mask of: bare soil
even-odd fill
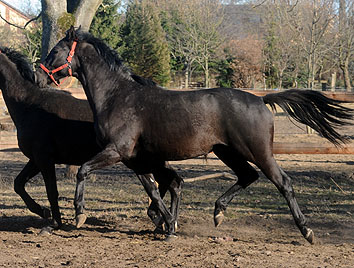
[[[315,244],[311,245],[303,238],[294,223],[285,200],[271,183],[263,176],[234,199],[227,210],[223,224],[216,229],[213,224],[214,201],[235,182],[221,178],[189,183],[185,183],[179,221],[178,239],[171,243],[163,242],[164,236],[153,232],[154,227],[146,215],[148,200],[143,188],[133,173],[122,165],[98,171],[87,183],[86,204],[88,219],[86,223],[81,229],[77,230],[74,225],[73,201],[75,181],[64,176],[65,172],[64,166],[58,166],[58,185],[60,196],[59,203],[65,224],[63,229],[55,231],[52,235],[39,235],[41,228],[46,225],[46,221],[31,213],[20,198],[13,190],[13,180],[23,167],[27,160],[18,150],[0,150],[0,267],[349,267],[354,267],[354,159],[352,155],[276,155],[277,162],[292,178],[298,202],[316,236]],[[171,163],[178,173],[187,178],[208,174],[231,171],[211,155],[208,160],[196,159]],[[276,123],[276,141],[309,142],[326,142],[316,135],[306,135],[303,130],[293,126],[286,117],[278,116]],[[34,199],[42,205],[49,207],[42,179],[39,175],[28,183],[27,190]],[[344,130],[349,135],[354,132],[352,128]]]

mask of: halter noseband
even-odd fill
[[[77,43],[77,41],[75,40],[72,45],[71,49],[68,56],[66,60],[66,63],[51,71],[42,64],[40,64],[40,68],[44,70],[55,84],[55,85],[59,87],[61,83],[65,81],[66,78],[60,82],[55,80],[53,74],[63,69],[68,68],[69,76],[72,76],[72,73],[71,64],[73,56],[74,56]]]

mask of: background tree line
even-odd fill
[[[33,62],[45,57],[50,48],[62,37],[70,25],[82,26],[83,30],[88,30],[96,36],[105,40],[112,48],[116,50],[135,73],[152,79],[162,85],[172,87],[187,87],[193,82],[199,82],[206,87],[217,86],[248,88],[314,88],[321,81],[325,81],[332,87],[342,87],[351,92],[354,75],[354,13],[353,0],[274,0],[252,1],[190,0],[68,0],[64,1],[42,0],[42,16],[36,27],[25,30],[26,41],[20,46]]]

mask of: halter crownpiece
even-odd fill
[[[71,64],[73,56],[74,56],[77,43],[77,41],[75,40],[72,45],[71,49],[66,60],[66,63],[53,70],[50,70],[43,65],[41,62],[40,67],[40,68],[46,72],[51,79],[55,84],[55,85],[59,87],[65,80],[67,77],[63,80],[60,82],[55,80],[54,76],[52,75],[55,73],[66,68],[68,68],[69,77],[70,76],[72,76],[72,73]]]

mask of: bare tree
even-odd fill
[[[263,5],[258,7],[261,8],[265,11],[264,15],[266,27],[265,41],[268,47],[265,47],[264,54],[265,66],[272,66],[275,71],[274,78],[276,78],[274,84],[279,88],[283,88],[283,82],[286,70],[291,68],[293,71],[291,71],[293,83],[296,87],[296,82],[299,66],[298,67],[299,62],[296,58],[301,57],[298,47],[299,45],[298,34],[290,29],[287,24],[284,22],[288,15],[287,13],[290,7],[288,4],[283,4],[277,3],[274,5]]]
[[[88,31],[93,17],[97,9],[102,2],[102,0],[66,0],[62,1],[50,0],[41,0],[42,8],[43,38],[42,36],[42,59],[45,58],[49,51],[58,41],[63,35],[65,30],[72,24],[76,27],[81,26],[83,30]]]
[[[334,0],[298,0],[294,1],[290,0],[285,1],[279,0],[274,0],[274,4],[278,10],[279,22],[293,32],[290,36],[295,36],[297,44],[301,50],[297,50],[305,53],[305,58],[307,69],[307,88],[313,88],[316,76],[323,66],[321,63],[327,53],[328,55],[330,48],[328,47],[329,43],[325,41],[330,39],[331,31],[336,16],[334,10],[335,5]]]
[[[338,46],[337,44],[338,52],[338,56],[337,54],[339,66],[342,71],[344,78],[344,83],[346,90],[350,92],[352,87],[351,85],[349,67],[350,62],[353,58],[354,52],[354,11],[353,0],[339,0],[338,25],[338,31],[337,38]]]
[[[186,87],[188,86],[189,78],[193,69],[194,64],[198,63],[204,71],[205,81],[205,86],[209,87],[209,63],[213,54],[222,41],[219,34],[221,25],[223,18],[223,7],[220,1],[216,0],[167,0],[160,1],[160,5],[169,13],[169,21],[172,29],[168,34],[169,41],[174,58],[175,57],[183,58],[185,67],[184,70]]]
[[[231,63],[231,67],[233,71],[232,86],[238,88],[254,88],[257,83],[261,83],[263,78],[261,65],[262,57],[262,48],[263,46],[262,41],[258,40],[254,36],[250,35],[242,39],[236,40],[231,40],[227,45],[229,52],[233,59]]]
[[[196,45],[196,60],[203,69],[204,73],[205,87],[209,87],[210,78],[209,71],[209,63],[215,53],[217,49],[223,41],[220,35],[221,30],[222,22],[224,18],[223,13],[223,7],[219,1],[215,0],[205,0],[199,2],[193,11],[193,14],[191,14],[191,19],[192,32],[194,36]]]

